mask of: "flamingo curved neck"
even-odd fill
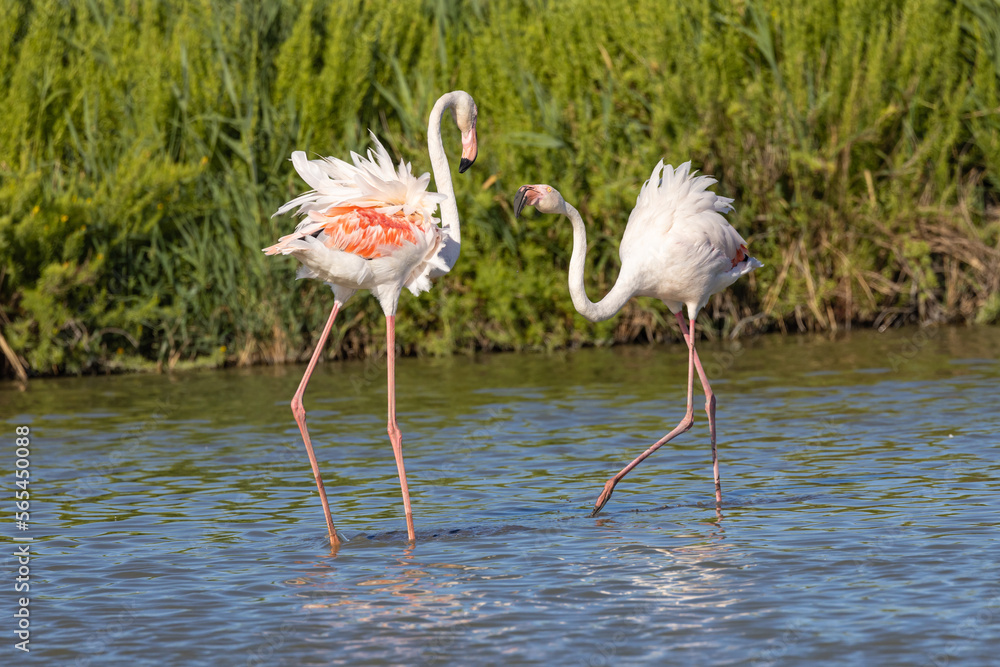
[[[438,99],[431,111],[428,123],[428,150],[437,192],[448,197],[440,203],[442,229],[446,239],[440,254],[449,268],[453,267],[459,255],[461,241],[459,216],[454,192],[450,167],[444,149],[441,133],[442,116],[445,110],[454,106],[456,99],[455,93],[447,93]]]
[[[570,294],[575,308],[582,315],[592,322],[602,321],[608,319],[617,313],[633,295],[634,291],[626,277],[626,271],[623,265],[615,284],[606,296],[597,303],[591,302],[587,296],[584,284],[584,268],[587,246],[585,225],[579,212],[570,203],[565,203],[565,214],[573,225],[573,247],[568,274]]]

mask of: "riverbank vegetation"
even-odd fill
[[[592,298],[603,294],[616,278],[618,241],[641,184],[661,156],[675,165],[686,160],[720,180],[715,190],[737,201],[730,219],[766,266],[712,301],[701,317],[704,330],[731,336],[764,330],[798,331],[919,322],[995,322],[1000,316],[1000,4],[995,0],[889,0],[885,2],[639,0],[623,5],[602,0],[421,2],[178,0],[0,0],[0,330],[9,346],[0,363],[11,376],[13,359],[35,374],[102,371],[195,363],[244,364],[302,359],[310,351],[333,300],[325,286],[295,281],[292,259],[265,257],[259,250],[295,225],[291,218],[271,219],[278,205],[307,188],[287,162],[292,149],[339,156],[366,148],[368,127],[419,172],[427,171],[426,118],[437,95],[457,87],[473,93],[479,105],[479,160],[467,174],[454,176],[463,224],[462,259],[429,295],[402,297],[397,337],[405,353],[545,348],[677,337],[663,304],[635,300],[614,320],[593,326],[574,313],[565,283],[572,229],[552,215],[513,219],[510,201],[521,183],[550,182],[581,210],[589,229],[588,285]],[[330,357],[376,354],[384,344],[384,322],[373,298],[352,299],[338,323]],[[455,164],[458,130],[445,123],[445,142]]]

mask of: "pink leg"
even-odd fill
[[[716,421],[715,417],[716,399],[696,351],[694,355],[695,365],[706,396],[706,403],[705,407],[709,422],[716,498],[717,504],[721,503],[721,484],[716,443]],[[685,341],[689,342],[683,316],[679,311],[675,316],[680,326]]]
[[[342,302],[335,301],[334,307],[326,324],[298,388],[291,401],[291,408],[304,442],[317,486],[325,515],[331,544],[334,548],[339,545],[340,541],[333,522],[325,490],[306,424],[306,414],[303,406],[302,399],[307,385],[327,339]]]
[[[606,483],[604,489],[596,502],[591,516],[596,516],[601,510],[611,497],[613,490],[619,481],[641,462],[664,444],[668,442],[678,435],[690,429],[694,423],[693,414],[693,390],[694,366],[694,320],[691,324],[690,336],[687,340],[689,349],[689,370],[687,390],[687,407],[685,416],[675,428],[640,455]]]
[[[388,432],[396,461],[403,499],[409,542],[415,542],[415,534],[410,500],[402,453],[401,433],[396,422],[394,369],[395,363],[394,334],[394,314],[386,317],[387,323],[387,350],[388,382]]]

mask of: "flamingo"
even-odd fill
[[[291,255],[300,262],[296,277],[323,280],[333,290],[334,305],[301,381],[291,401],[291,409],[303,439],[319,493],[332,546],[340,544],[306,423],[302,397],[337,315],[346,301],[359,289],[369,289],[378,300],[386,318],[387,344],[388,418],[387,430],[398,470],[409,542],[416,540],[402,452],[402,437],[395,418],[395,313],[403,286],[416,295],[431,288],[431,279],[446,274],[458,259],[460,248],[460,225],[449,165],[440,133],[444,110],[450,110],[462,134],[462,155],[459,172],[464,173],[477,158],[477,107],[472,97],[464,91],[453,91],[440,97],[431,110],[428,126],[428,148],[438,193],[428,192],[429,175],[413,176],[410,164],[401,161],[397,170],[383,145],[371,134],[374,146],[365,157],[351,152],[352,164],[333,157],[308,161],[304,152],[294,151],[290,159],[299,176],[313,189],[282,205],[274,216],[292,211],[305,216],[292,233],[279,239],[277,243],[262,250],[268,255]],[[441,225],[433,216],[439,205],[441,210]]]
[[[695,319],[710,297],[728,287],[742,276],[764,265],[747,253],[747,243],[721,214],[733,210],[732,199],[719,196],[707,189],[717,181],[709,176],[694,176],[687,161],[676,169],[660,160],[641,189],[620,243],[621,268],[617,280],[608,294],[598,304],[588,300],[584,285],[584,266],[587,243],[585,225],[577,209],[565,201],[558,191],[546,184],[524,185],[516,192],[515,215],[519,216],[525,205],[533,205],[539,212],[567,215],[573,227],[573,249],[569,269],[569,289],[575,309],[590,321],[602,321],[614,316],[633,296],[649,296],[661,299],[675,316],[688,348],[687,410],[679,424],[606,482],[590,516],[596,516],[609,500],[616,485],[636,466],[660,447],[693,426],[693,376],[696,369],[705,393],[711,440],[716,502],[721,505],[721,485],[716,444],[716,400],[695,348]],[[687,307],[689,324],[685,325],[681,309]]]

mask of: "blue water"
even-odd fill
[[[606,479],[681,418],[687,357],[678,345],[399,362],[399,414],[417,531],[416,545],[408,545],[393,458],[385,432],[383,367],[379,361],[321,365],[305,398],[309,421],[337,524],[347,541],[332,553],[308,463],[288,407],[301,367],[33,381],[26,392],[0,385],[0,418],[12,444],[16,425],[31,427],[31,519],[28,531],[16,531],[11,510],[4,535],[31,536],[31,654],[14,649],[12,586],[0,600],[10,628],[0,654],[3,664],[26,658],[43,664],[220,665],[654,664],[661,665],[988,665],[1000,651],[1000,529],[1000,418],[997,407],[1000,337],[997,329],[934,329],[855,333],[838,339],[766,337],[737,344],[703,344],[702,352],[719,401],[719,442],[724,504],[715,508],[706,424],[698,401],[695,427],[653,455],[626,478],[598,518],[588,514]],[[14,495],[13,458],[9,447],[4,485]],[[0,569],[13,582],[17,565],[9,554]]]

